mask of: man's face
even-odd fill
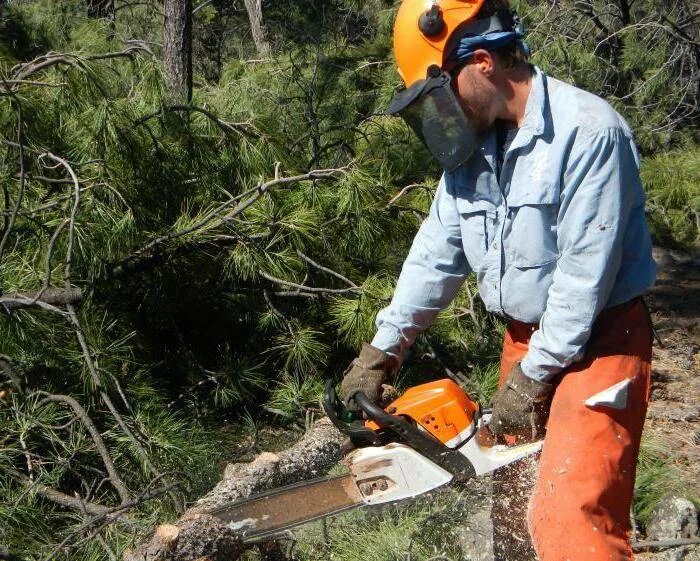
[[[494,103],[496,91],[492,84],[479,70],[477,66],[471,63],[467,63],[455,72],[453,74],[452,86],[464,112],[475,131],[480,133],[487,129],[495,120]]]

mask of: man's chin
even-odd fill
[[[470,124],[475,132],[479,135],[483,134],[492,126],[493,122],[489,122],[487,119],[481,118],[470,118],[469,120]]]

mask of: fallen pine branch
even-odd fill
[[[11,80],[17,83],[21,83],[31,76],[47,68],[59,65],[75,67],[79,69],[84,69],[84,65],[82,61],[103,60],[126,57],[131,58],[141,51],[148,51],[141,44],[130,44],[123,51],[93,54],[75,53],[60,53],[50,52],[26,63],[19,64],[12,68],[12,73]]]

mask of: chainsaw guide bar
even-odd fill
[[[244,540],[249,540],[273,535],[307,522],[342,512],[364,504],[362,496],[351,474],[332,477],[327,477],[285,486],[211,510],[206,512],[225,522],[232,529],[240,531]]]

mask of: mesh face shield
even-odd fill
[[[476,134],[464,113],[452,89],[450,75],[442,71],[438,76],[429,77],[396,94],[387,109],[387,114],[398,115],[403,118],[419,137],[431,153],[446,171],[453,171],[468,160],[473,153],[476,142]]]

